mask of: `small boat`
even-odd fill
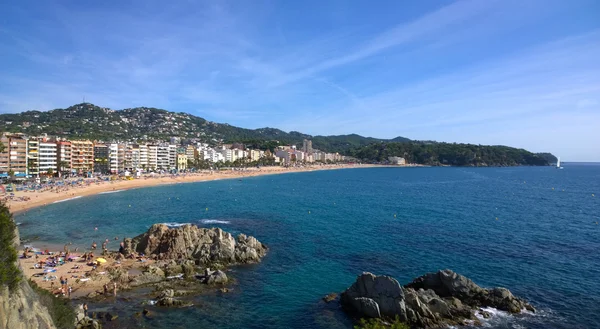
[[[561,167],[561,163],[560,158],[559,156],[557,161],[556,168],[559,169],[563,169],[563,167]]]

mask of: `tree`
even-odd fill
[[[50,176],[54,176],[54,172],[53,168],[49,168],[47,171],[47,175]]]
[[[411,329],[407,324],[400,321],[398,316],[396,315],[395,319],[389,322],[385,322],[379,319],[372,318],[370,319],[360,319],[359,324],[354,326],[354,329]]]
[[[14,170],[10,169],[8,172],[8,176],[11,178],[14,178],[15,173]]]
[[[64,160],[59,162],[59,170],[62,172],[68,171],[70,170],[70,166],[68,161],[64,161]]]
[[[17,252],[15,248],[16,242],[16,225],[9,210],[4,203],[0,203],[0,285],[8,286],[11,290],[15,288],[21,279],[21,273],[16,263],[17,261]]]

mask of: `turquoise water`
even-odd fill
[[[403,284],[428,271],[450,268],[469,277],[482,286],[505,286],[529,300],[540,310],[537,314],[514,318],[497,315],[487,324],[495,328],[600,328],[600,224],[600,166],[565,164],[564,170],[547,167],[491,168],[388,168],[324,171],[155,187],[94,196],[49,205],[17,216],[23,238],[38,236],[40,240],[56,243],[72,242],[87,247],[92,240],[137,235],[154,223],[194,223],[204,226],[219,226],[228,231],[250,233],[271,248],[262,264],[235,269],[231,274],[238,281],[232,293],[203,295],[194,298],[195,307],[177,310],[156,310],[153,319],[134,319],[130,313],[142,309],[138,302],[110,301],[92,306],[117,312],[128,327],[159,328],[350,328],[351,324],[343,313],[334,306],[321,303],[320,298],[328,293],[344,291],[362,271],[393,275]]]

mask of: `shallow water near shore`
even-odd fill
[[[231,293],[218,292],[192,297],[194,307],[179,309],[150,308],[154,314],[151,319],[133,316],[142,309],[143,291],[124,292],[116,299],[90,305],[90,310],[116,312],[120,316],[114,327],[143,328],[351,328],[351,321],[334,305],[319,300],[328,293],[342,291],[353,283],[357,275],[364,271],[394,276],[403,284],[427,272],[448,268],[465,275],[484,287],[505,286],[516,295],[526,298],[540,311],[534,315],[508,316],[499,312],[485,325],[491,328],[600,328],[597,312],[600,299],[600,223],[600,165],[565,165],[564,171],[549,167],[492,168],[375,168],[312,172],[162,186],[130,190],[75,199],[30,210],[16,216],[22,239],[38,236],[39,241],[55,244],[70,242],[83,248],[108,238],[112,249],[119,247],[114,238],[132,237],[145,231],[153,223],[191,223],[207,227],[217,226],[236,234],[240,232],[253,235],[271,248],[262,264],[234,268],[230,275],[237,280]]]

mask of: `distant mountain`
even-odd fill
[[[387,140],[360,136],[355,134],[334,136],[313,136],[293,131],[289,133],[275,128],[246,129],[226,124],[216,123],[190,114],[179,112],[172,112],[160,109],[144,107],[132,108],[121,110],[114,110],[97,106],[89,103],[82,103],[63,109],[57,109],[45,112],[39,111],[28,111],[16,114],[0,114],[0,131],[15,132],[21,132],[32,135],[39,135],[44,133],[74,139],[86,138],[106,141],[119,140],[149,140],[166,139],[175,136],[185,139],[192,139],[213,144],[220,142],[255,142],[276,140],[283,144],[301,144],[304,139],[312,139],[314,148],[329,152],[337,152],[344,153],[353,148],[369,145],[374,142],[382,142]],[[401,136],[389,141],[405,142],[410,140]]]

